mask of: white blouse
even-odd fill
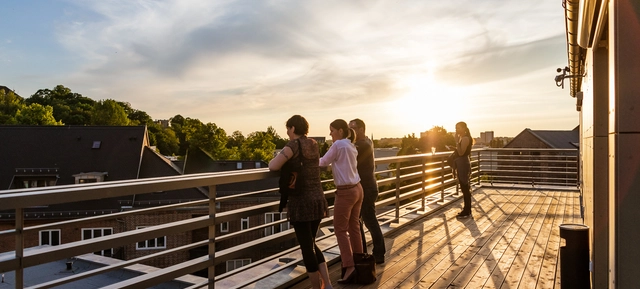
[[[336,141],[335,141],[327,152],[319,161],[319,165],[323,167],[331,164],[334,178],[335,186],[354,185],[361,181],[357,171],[357,151],[355,145],[348,139],[341,139]]]

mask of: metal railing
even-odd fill
[[[256,268],[270,260],[283,260],[279,267],[230,286],[226,283],[218,288],[238,288],[295,266],[301,259],[282,258],[297,249],[293,229],[286,229],[269,235],[263,232],[274,225],[285,224],[286,220],[260,224],[243,230],[232,231],[219,235],[216,229],[220,224],[278,211],[278,201],[265,201],[229,211],[218,211],[217,206],[220,202],[233,202],[239,199],[256,198],[277,192],[277,188],[216,198],[216,190],[219,185],[251,181],[277,177],[278,173],[263,168],[230,172],[197,174],[167,177],[15,190],[0,191],[0,211],[13,213],[13,228],[0,232],[0,241],[12,237],[16,245],[11,252],[0,257],[0,272],[15,272],[15,288],[25,288],[25,268],[112,248],[128,246],[151,239],[205,229],[208,237],[200,241],[168,244],[165,250],[85,272],[34,285],[28,288],[51,288],[158,258],[165,258],[171,254],[187,252],[196,248],[207,248],[204,256],[188,258],[165,268],[116,283],[104,288],[144,288],[170,281],[182,276],[204,270],[208,280],[187,288],[213,288],[237,274]],[[459,197],[450,167],[445,164],[449,151],[440,153],[378,158],[376,164],[387,164],[389,169],[376,172],[380,192],[376,207],[381,225],[394,223],[408,215],[426,211],[427,206],[446,205],[444,200]],[[575,186],[576,166],[576,152],[560,150],[529,150],[481,149],[472,151],[472,184],[507,182]],[[33,207],[118,197],[206,186],[209,190],[209,199],[174,204],[28,226],[25,220],[25,210]],[[200,217],[191,217],[135,230],[121,231],[114,230],[113,234],[86,240],[71,241],[55,246],[25,248],[25,235],[44,230],[62,227],[80,227],[115,219],[120,219],[138,215],[152,215],[168,211],[194,209],[200,212]],[[216,265],[242,258],[249,253],[266,251],[264,258],[253,260],[249,265],[216,275]],[[218,246],[224,241],[230,242],[242,236],[250,236],[251,240],[224,247]],[[331,228],[332,216],[322,219],[321,228]],[[325,234],[317,240],[328,240],[333,236],[330,230],[322,230]],[[325,195],[332,205],[335,190],[326,190]],[[284,243],[293,245],[282,248]]]

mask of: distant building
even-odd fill
[[[485,145],[489,145],[494,138],[494,132],[492,131],[487,131],[485,132],[481,132],[480,135],[479,143]]]
[[[542,148],[565,149],[574,149],[579,147],[579,126],[578,126],[572,130],[532,130],[527,128],[520,133],[504,146],[504,148]]]
[[[167,128],[170,127],[170,121],[165,119],[161,119],[163,120],[155,120],[154,122],[159,125],[163,128]]]

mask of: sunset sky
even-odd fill
[[[514,136],[526,128],[545,130],[571,130],[578,124],[578,113],[568,88],[560,89],[555,83],[556,68],[567,65],[564,13],[561,0],[487,0],[299,1],[216,1],[206,0],[144,1],[132,0],[106,1],[73,0],[29,1],[3,0],[0,21],[0,84],[9,87],[25,98],[44,88],[52,88],[59,84],[94,100],[113,99],[131,103],[133,108],[145,111],[154,119],[167,119],[177,114],[217,124],[230,134],[237,129],[246,135],[273,125],[281,136],[286,137],[284,123],[292,114],[302,114],[310,123],[310,136],[329,136],[329,123],[338,117],[348,120],[358,117],[367,122],[367,133],[375,138],[398,137],[427,130],[438,124],[453,132],[456,121],[465,120],[476,138],[483,131],[493,130],[496,136]]]

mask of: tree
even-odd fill
[[[4,89],[0,89],[0,124],[17,124],[16,115],[18,111],[24,107],[24,99],[10,91],[5,91]]]
[[[143,111],[132,108],[130,103],[117,101],[117,102],[124,110],[128,117],[130,121],[130,125],[145,125],[150,126],[153,122],[152,118],[145,112]]]
[[[454,137],[452,133],[448,133],[444,127],[438,126],[433,126],[430,130],[426,132],[426,135],[420,138],[418,147],[421,153],[430,153],[432,147],[436,147],[436,151],[447,151],[451,150],[446,147],[447,145],[455,148],[455,141]]]
[[[155,143],[156,147],[161,154],[170,156],[179,154],[179,147],[180,143],[175,133],[171,127],[163,128],[155,124],[149,127],[150,134],[152,131],[155,138]]]
[[[263,132],[258,131],[252,133],[248,135],[246,141],[242,145],[240,152],[240,158],[250,160],[261,160],[266,162],[270,161],[273,157],[273,152],[276,146],[273,141],[274,137],[273,134],[267,131]]]
[[[189,149],[193,149],[200,148],[207,152],[215,159],[220,159],[227,155],[225,151],[226,148],[227,138],[225,131],[214,123],[210,123],[204,124],[197,119],[186,118],[183,126],[182,127],[182,133],[183,133]]]
[[[33,103],[28,106],[26,106],[19,110],[16,114],[16,119],[19,124],[30,125],[62,125],[62,121],[56,121],[53,115],[53,108],[50,106],[43,106],[37,103]]]
[[[275,129],[271,126],[269,126],[266,132],[267,134],[272,136],[272,140],[275,145],[275,148],[280,149],[285,148],[283,147],[287,144],[288,140],[280,137],[277,133]]]
[[[37,103],[45,106],[49,106],[53,107],[53,115],[56,120],[59,120],[68,125],[87,125],[91,124],[91,117],[93,113],[93,109],[96,102],[89,98],[85,97],[78,93],[74,93],[68,88],[62,85],[58,85],[51,90],[47,89],[41,89],[25,100],[26,105]]]
[[[121,106],[117,101],[109,99],[98,101],[94,106],[93,113],[91,117],[92,121],[91,124],[96,125],[119,126],[125,126],[129,125],[130,121],[124,107]]]
[[[408,135],[402,138],[401,147],[397,155],[410,155],[420,153],[418,137],[417,139],[414,132],[410,135]]]
[[[241,147],[244,142],[245,142],[245,138],[241,131],[240,131],[235,130],[232,134],[232,135],[228,137],[228,139],[226,147],[229,149],[236,147],[237,148]]]

